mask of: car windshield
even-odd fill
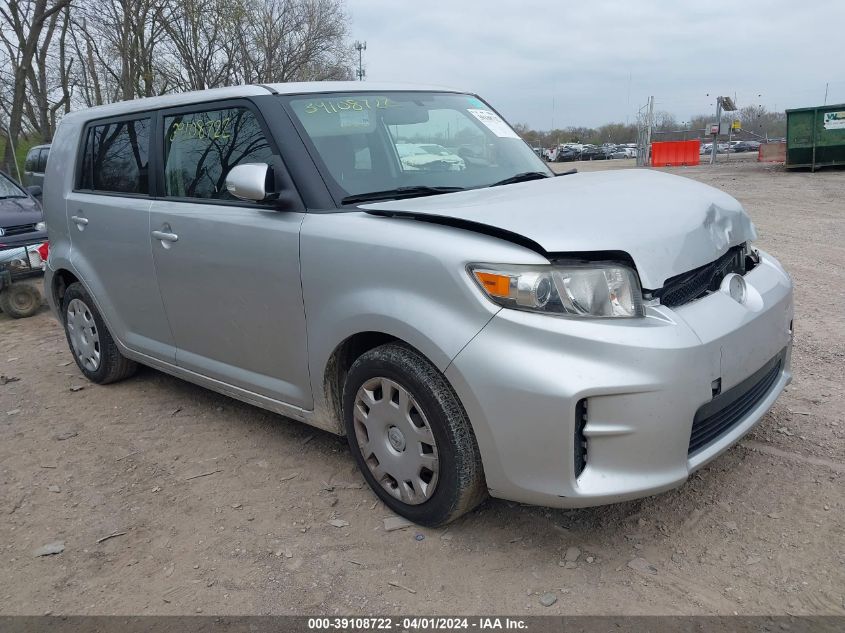
[[[2,174],[0,174],[0,199],[5,198],[21,198],[26,197],[25,192],[9,178]]]
[[[286,98],[287,105],[322,164],[321,168],[339,198],[402,189],[404,193],[437,193],[443,188],[451,190],[485,187],[528,174],[538,177],[553,175],[527,144],[486,104],[474,96],[463,94],[424,92],[341,93],[299,95]]]

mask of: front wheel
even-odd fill
[[[123,357],[90,296],[82,285],[77,282],[68,286],[63,297],[62,310],[64,326],[68,343],[77,365],[82,372],[90,381],[100,384],[106,384],[118,381],[131,376],[137,369],[136,363]]]
[[[387,506],[397,513],[419,524],[433,527],[448,523],[476,507],[487,495],[479,450],[467,416],[455,393],[442,374],[418,352],[401,344],[386,344],[366,352],[353,363],[345,383],[343,401],[344,419],[349,446],[368,484]]]

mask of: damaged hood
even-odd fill
[[[644,289],[658,289],[669,278],[712,262],[731,247],[756,238],[754,225],[738,201],[722,191],[686,178],[644,169],[617,170],[576,174],[510,185],[433,196],[366,204],[360,207],[370,213],[407,215],[433,220],[450,219],[488,226],[521,236],[537,244],[547,254],[581,253],[595,251],[623,251],[633,258]]]

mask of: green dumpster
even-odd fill
[[[810,167],[813,171],[817,168],[826,166],[845,165],[845,104],[786,110],[787,120],[786,168]]]

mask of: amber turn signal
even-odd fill
[[[487,293],[494,296],[506,298],[509,297],[510,287],[510,276],[478,271],[474,271],[474,274]]]

